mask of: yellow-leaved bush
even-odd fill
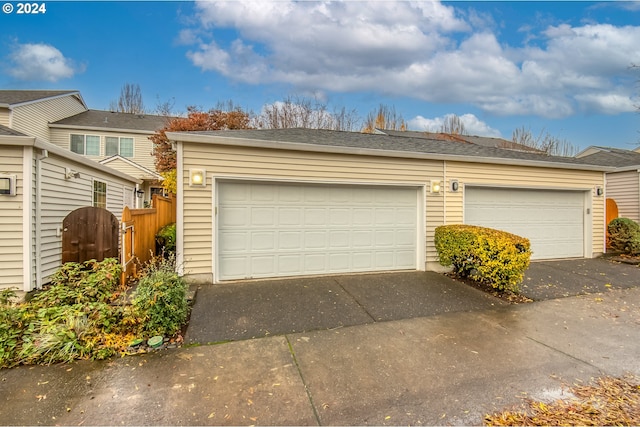
[[[435,245],[438,252],[440,264],[444,266],[453,266],[454,272],[458,275],[489,284],[499,290],[519,291],[519,286],[529,265],[531,255],[530,244],[528,239],[506,232],[489,228],[469,225],[456,224],[437,227],[435,231]]]

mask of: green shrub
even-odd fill
[[[176,224],[172,223],[163,227],[156,235],[156,241],[159,245],[163,247],[165,253],[175,253],[176,247]]]
[[[514,292],[519,292],[518,284],[522,282],[525,272],[529,265],[531,253],[529,240],[503,231],[468,225],[447,225],[438,227],[435,231],[435,244],[441,265],[446,266],[452,266],[455,273],[463,277],[486,283],[501,291],[508,290]]]
[[[182,325],[186,322],[188,313],[188,303],[186,298],[187,284],[176,272],[175,263],[175,257],[171,256],[167,259],[155,258],[145,268],[133,295],[132,308],[133,315],[141,327],[142,332],[149,335],[172,335],[180,331]]]
[[[609,244],[612,249],[631,255],[636,255],[640,254],[640,225],[634,221],[628,218],[615,218],[608,224],[609,240]]]
[[[15,297],[15,292],[10,289],[6,289],[0,292],[0,367],[9,365],[11,361],[17,358],[18,351],[22,340],[23,331],[25,326],[24,317],[24,313],[17,304],[13,304],[12,301]]]

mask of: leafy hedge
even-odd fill
[[[452,266],[455,273],[462,277],[466,277],[481,282],[487,283],[499,290],[520,291],[518,286],[522,281],[525,272],[529,265],[531,255],[530,244],[528,239],[502,231],[483,227],[467,225],[448,225],[437,227],[435,231],[435,245],[438,252],[440,264],[444,266]]]
[[[39,292],[28,302],[17,304],[12,302],[13,291],[0,291],[0,368],[24,364],[46,364],[90,358],[103,359],[119,352],[124,352],[134,338],[147,338],[153,335],[172,335],[179,331],[187,318],[186,284],[175,272],[175,261],[171,258],[149,264],[140,279],[138,287],[132,294],[133,303],[128,305],[126,295],[129,290],[120,286],[121,267],[117,260],[109,259],[99,262],[94,260],[83,263],[66,263],[53,276],[51,285]]]
[[[612,249],[631,255],[636,255],[640,254],[640,225],[634,221],[628,218],[615,218],[608,224],[609,240],[609,244]]]
[[[175,253],[176,249],[176,224],[172,223],[165,226],[156,234],[156,240],[163,249],[164,253]]]

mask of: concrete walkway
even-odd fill
[[[602,375],[640,374],[640,286],[621,289],[606,286],[603,293],[579,295],[517,305],[503,305],[481,293],[471,292],[467,297],[480,303],[454,302],[432,315],[384,321],[397,309],[376,301],[364,275],[348,286],[321,281],[317,294],[325,301],[317,304],[333,317],[346,323],[333,329],[294,332],[214,345],[203,345],[99,362],[80,362],[67,365],[24,367],[0,371],[0,423],[6,425],[251,425],[481,425],[483,415],[519,404],[524,397],[553,399],[563,397],[563,386]],[[408,308],[420,316],[428,302],[419,301],[423,291],[419,279],[398,275],[395,292],[404,296]],[[272,316],[279,317],[292,307],[299,313],[314,307],[309,300],[286,306],[286,286],[281,296],[270,299]],[[354,304],[343,292],[363,306],[365,324],[348,325],[349,317],[340,317],[339,311]],[[439,294],[444,299],[454,284],[448,283],[431,297],[435,306]],[[374,300],[367,306],[366,296]]]

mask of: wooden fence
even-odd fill
[[[124,208],[121,221],[122,242],[121,247],[121,261],[123,268],[121,281],[124,285],[137,271],[141,265],[150,260],[155,253],[156,245],[155,237],[159,230],[166,225],[176,222],[176,199],[174,194],[167,198],[157,195],[152,195],[152,208],[146,209],[134,209]]]
[[[617,204],[614,199],[610,198],[606,198],[606,223],[605,227],[606,235],[606,247],[609,248],[610,246],[609,241],[608,224],[614,219],[619,217],[619,212]]]

